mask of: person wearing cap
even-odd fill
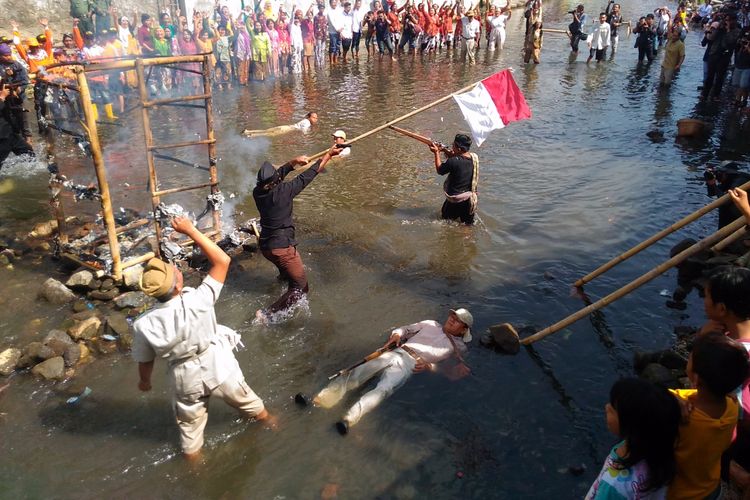
[[[460,219],[463,224],[474,224],[475,215],[478,201],[477,197],[479,160],[477,154],[469,152],[472,142],[471,138],[464,134],[456,134],[451,150],[446,153],[447,158],[443,163],[440,156],[441,148],[436,143],[429,146],[434,155],[435,168],[438,175],[448,175],[444,183],[444,193],[446,198],[441,210],[441,218],[451,220]]]
[[[336,424],[337,429],[342,435],[347,433],[350,427],[356,425],[365,414],[371,411],[408,380],[412,374],[428,371],[437,371],[439,363],[452,359],[457,362],[452,378],[459,378],[469,374],[469,369],[464,360],[467,349],[466,344],[472,340],[470,330],[474,320],[471,313],[463,308],[450,310],[448,317],[443,324],[433,320],[427,320],[394,329],[383,348],[389,349],[394,348],[338,377],[314,397],[313,403],[324,408],[330,408],[337,404],[348,391],[358,388],[380,373],[380,379],[376,387],[362,396],[345,414]],[[300,395],[294,398],[299,402],[303,402],[305,397],[300,401]]]
[[[231,258],[206,236],[196,229],[190,219],[179,217],[172,221],[172,228],[192,239],[209,261],[211,267],[206,277],[197,288],[184,287],[183,274],[172,264],[153,257],[147,264],[140,282],[140,288],[145,294],[158,300],[157,304],[134,321],[132,326],[134,334],[132,352],[133,359],[138,362],[139,388],[142,392],[151,390],[151,377],[156,357],[161,358],[168,362],[168,378],[174,391],[172,403],[180,433],[181,448],[187,458],[196,459],[203,444],[203,434],[208,418],[208,403],[211,396],[217,397],[238,410],[243,417],[267,421],[272,427],[274,421],[261,400],[247,384],[233,351],[241,343],[239,334],[217,322],[214,306],[223,288]]]
[[[296,123],[291,125],[282,125],[265,129],[258,129],[254,130],[248,129],[243,130],[242,134],[249,137],[268,136],[273,136],[282,135],[290,132],[299,131],[306,135],[310,133],[314,125],[318,124],[318,115],[314,112],[308,112],[303,119]]]
[[[463,41],[463,45],[470,64],[475,64],[476,50],[480,35],[481,25],[480,21],[476,17],[474,11],[470,9],[461,20],[461,26],[462,30],[461,34]]]
[[[332,135],[335,144],[341,145],[346,143],[347,138],[346,133],[342,130],[336,130]],[[346,147],[340,150],[338,157],[343,158],[348,157],[351,153],[351,148]]]
[[[274,313],[288,310],[298,302],[308,292],[308,284],[301,257],[296,247],[295,230],[293,219],[293,200],[307,185],[311,183],[332,157],[339,155],[340,149],[334,144],[321,159],[317,160],[312,166],[288,182],[283,182],[285,177],[295,169],[293,167],[308,164],[308,158],[304,155],[291,160],[277,169],[270,162],[264,162],[257,176],[257,183],[253,191],[253,197],[260,215],[261,231],[259,241],[259,246],[265,258],[276,266],[280,274],[289,284],[287,291],[269,307],[256,311],[256,318],[262,322],[267,322]]]

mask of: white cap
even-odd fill
[[[471,328],[473,325],[473,316],[467,309],[463,308],[457,309],[451,309],[450,312],[456,315],[459,320],[467,326],[466,331],[463,336],[462,340],[467,343],[472,340],[471,332]]]
[[[340,138],[344,140],[346,140],[346,133],[342,130],[337,130],[331,135],[336,138]]]

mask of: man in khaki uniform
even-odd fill
[[[203,442],[203,432],[208,419],[207,410],[210,396],[219,397],[246,417],[273,422],[262,401],[248,386],[232,350],[240,343],[240,335],[225,326],[217,324],[214,308],[227,274],[230,258],[217,245],[195,228],[189,219],[180,217],[171,222],[175,230],[190,237],[207,257],[211,266],[208,275],[198,288],[183,288],[183,275],[175,266],[155,258],[148,262],[141,280],[141,289],[148,295],[158,299],[159,303],[133,322],[134,338],[132,356],[139,364],[139,390],[147,391],[151,390],[151,377],[155,358],[160,357],[169,363],[168,377],[174,389],[173,403],[183,452],[188,459],[198,458]]]

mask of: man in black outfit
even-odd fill
[[[13,60],[9,44],[0,44],[0,168],[11,152],[17,155],[27,154],[34,155],[33,150],[27,138],[31,135],[26,124],[22,98],[24,89],[29,82],[26,70],[17,62]]]
[[[445,151],[447,157],[446,161],[441,163],[440,153],[441,149],[439,145],[433,143],[430,148],[434,155],[436,172],[440,175],[448,175],[444,184],[444,190],[446,198],[441,210],[441,218],[446,219],[460,219],[462,223],[472,225],[474,221],[477,203],[478,163],[478,155],[469,152],[472,142],[471,138],[464,134],[456,134],[451,151]]]
[[[341,147],[335,144],[323,157],[306,170],[289,182],[283,182],[284,178],[298,165],[306,165],[309,159],[305,156],[294,158],[277,169],[270,162],[265,162],[258,173],[256,186],[253,191],[253,196],[260,215],[261,231],[259,245],[263,255],[277,267],[282,278],[289,282],[289,288],[279,299],[266,309],[256,311],[256,319],[267,323],[271,314],[290,308],[308,292],[308,284],[301,258],[296,249],[295,230],[293,219],[293,200],[317,175],[331,158],[339,154]]]

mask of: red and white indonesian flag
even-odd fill
[[[461,110],[463,115],[470,128],[476,145],[480,147],[492,130],[504,128],[510,122],[531,118],[531,111],[527,104],[523,95],[514,80],[510,71],[506,69],[495,74],[481,81],[471,91],[453,96]]]

